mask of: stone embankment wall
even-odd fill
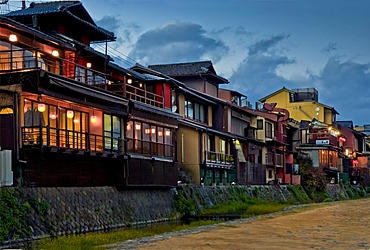
[[[168,220],[176,218],[177,213],[173,205],[176,189],[164,190],[128,190],[120,191],[113,187],[88,187],[86,188],[28,188],[23,190],[27,197],[32,197],[38,200],[38,202],[46,202],[50,205],[45,220],[40,220],[36,217],[32,222],[33,231],[35,236],[46,235],[51,233],[56,235],[77,234],[96,231],[108,231],[113,229]],[[42,221],[49,221],[47,225]]]
[[[181,191],[186,198],[195,202],[198,210],[226,202],[232,198],[239,196],[247,196],[272,201],[297,201],[296,196],[288,186],[219,186],[215,187],[205,186],[182,186],[177,188],[167,189],[151,189],[119,190],[113,187],[67,188],[35,188],[17,189],[19,195],[18,200],[23,203],[27,201],[30,205],[30,218],[31,235],[29,239],[51,236],[75,234],[98,231],[108,231],[114,229],[137,225],[178,219],[181,215],[175,208],[177,194]],[[349,199],[348,192],[337,184],[328,187],[329,193],[333,200]]]

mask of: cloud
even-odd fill
[[[247,95],[249,100],[253,102],[285,86],[289,88],[293,86],[294,83],[286,79],[278,74],[279,68],[285,65],[290,65],[295,63],[295,60],[290,58],[282,52],[282,51],[279,47],[284,40],[289,37],[285,35],[276,35],[267,39],[263,39],[251,44],[248,48],[248,53],[243,61],[239,65],[230,78],[230,88],[235,89]]]
[[[113,45],[116,49],[120,47],[130,47],[134,40],[136,39],[137,35],[140,31],[141,27],[138,25],[134,23],[126,23],[121,20],[118,16],[113,16],[105,15],[101,19],[96,21],[96,24],[101,27],[107,30],[115,33],[116,39],[117,37],[116,41]]]
[[[345,61],[341,60],[337,57],[334,56],[329,58],[326,64],[323,68],[318,76],[313,76],[318,83],[319,97],[319,101],[327,105],[332,106],[340,113],[338,120],[353,120],[357,124],[364,124],[368,118],[367,114],[370,113],[370,93],[370,89],[366,87],[370,81],[370,74],[369,70],[370,66],[370,62],[366,63],[360,63],[349,60]]]
[[[162,27],[148,31],[142,34],[135,43],[129,56],[142,64],[152,64],[163,63],[182,62],[204,60],[211,60],[215,63],[222,59],[229,49],[221,40],[217,40],[208,36],[205,31],[199,24],[175,22],[167,24]]]
[[[264,39],[257,42],[249,46],[249,55],[252,56],[258,54],[260,54],[266,52],[271,49],[274,50],[276,50],[276,46],[283,40],[288,38],[288,36],[284,35],[275,35],[268,39]]]

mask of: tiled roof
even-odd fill
[[[58,2],[37,3],[31,3],[29,8],[19,10],[10,12],[11,13],[6,14],[6,16],[19,16],[36,15],[54,13],[60,12],[64,11],[72,6],[78,5],[82,4],[78,1],[56,1]]]
[[[166,75],[173,76],[190,75],[205,74],[207,73],[216,74],[211,61],[202,61],[198,62],[180,63],[173,64],[151,65],[147,66],[152,69],[160,72]]]
[[[22,17],[27,17],[37,15],[47,15],[61,13],[65,14],[74,19],[86,25],[94,30],[99,33],[109,37],[109,39],[114,39],[114,33],[97,26],[93,20],[80,1],[55,1],[57,2],[37,3],[31,3],[29,8],[19,10],[10,12],[4,15],[8,17],[17,19],[17,17],[21,18]]]

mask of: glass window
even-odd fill
[[[200,105],[199,114],[199,120],[202,122],[206,122],[205,117],[204,106],[202,105]]]
[[[104,148],[107,150],[113,151],[117,151],[119,148],[119,141],[121,137],[121,126],[120,119],[116,116],[111,115],[107,114],[104,114]]]
[[[188,119],[193,119],[197,121],[204,122],[206,121],[206,111],[204,105],[188,100],[185,100],[185,117],[190,118]]]
[[[267,138],[272,138],[273,135],[272,130],[272,124],[268,122],[266,122],[265,125],[266,126],[265,135]]]
[[[257,128],[258,130],[262,130],[263,128],[263,120],[262,119],[258,119],[257,122]]]
[[[220,141],[220,153],[225,154],[226,152],[226,141],[222,139]]]

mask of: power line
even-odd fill
[[[133,59],[119,51],[112,47],[108,45],[109,53],[107,54],[111,56],[120,63],[117,64],[122,64],[122,66],[125,65],[126,67],[130,67],[134,66],[137,62]],[[101,44],[94,44],[93,47],[96,48],[99,52],[104,53],[105,53],[105,46],[104,46]]]

